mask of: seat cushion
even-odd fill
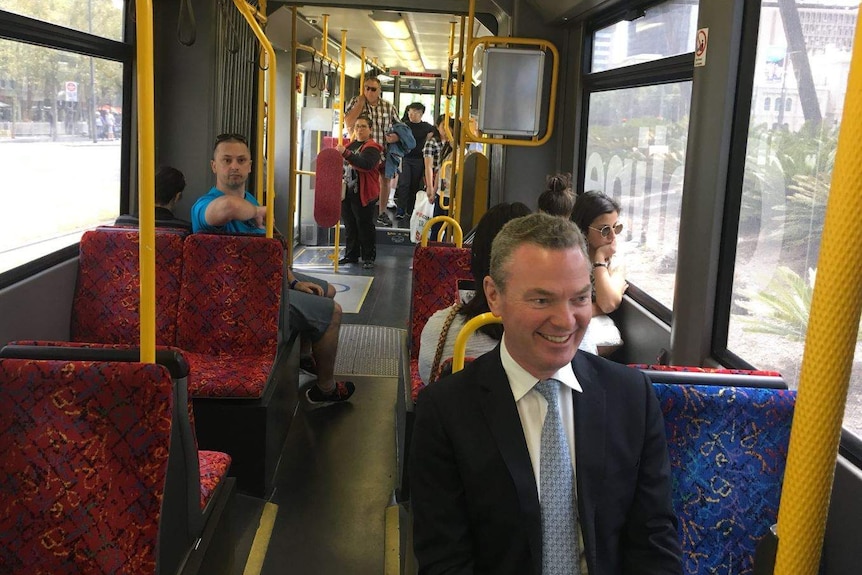
[[[220,452],[202,450],[198,452],[200,472],[200,483],[201,491],[200,506],[202,510],[205,509],[212,495],[227,475],[231,462],[231,458],[228,454]]]
[[[185,357],[189,364],[190,370],[188,386],[190,396],[197,398],[258,398],[263,395],[275,358],[271,354],[242,356],[236,356],[224,354],[218,355],[184,352]]]

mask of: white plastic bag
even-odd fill
[[[413,243],[419,243],[421,240],[421,235],[424,227],[428,220],[433,217],[434,205],[428,201],[427,193],[424,190],[417,192],[414,206],[410,221],[410,238]]]

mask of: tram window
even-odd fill
[[[591,72],[598,72],[644,62],[652,61],[693,51],[698,10],[698,3],[693,0],[673,0],[648,8],[642,15],[634,14],[634,19],[622,21],[596,31],[593,36]]]
[[[13,13],[50,23],[114,40],[121,41],[123,37],[124,5],[124,0],[87,0],[83,2],[72,0],[63,0],[52,2],[38,2],[30,0],[0,0],[0,9]]]
[[[17,88],[0,92],[0,144],[3,156],[5,181],[0,196],[0,273],[76,243],[85,230],[113,220],[119,214],[121,152],[120,137],[123,68],[121,63],[95,58],[86,56],[23,43],[0,39],[0,75],[14,82]],[[90,96],[95,87],[95,100]]]
[[[764,91],[781,92],[773,111],[752,105],[742,195],[727,342],[727,349],[758,368],[779,370],[792,388],[797,387],[812,291],[816,276],[820,244],[846,87],[852,47],[825,42],[813,28],[798,38],[786,38],[782,16],[799,17],[797,10],[804,6],[806,12],[817,11],[819,17],[853,14],[854,18],[845,24],[852,32],[858,11],[855,3],[843,2],[814,6],[800,1],[783,12],[774,2],[762,1],[753,98]],[[857,343],[844,424],[846,428],[862,436],[862,336]],[[799,62],[807,57],[810,75],[800,70]],[[799,106],[793,115],[788,114],[795,99]],[[776,55],[777,45],[783,53]]]
[[[626,267],[626,277],[668,309],[672,309],[687,134],[690,113],[691,81],[596,92],[590,95],[584,190],[598,189],[614,197],[622,207],[621,219],[626,223],[618,242]]]

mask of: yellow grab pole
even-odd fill
[[[862,139],[862,20],[858,20],[831,186],[824,223],[816,282],[813,295],[787,463],[778,517],[778,547],[775,575],[815,575],[818,571],[844,410],[862,306],[862,237],[857,220],[862,207],[862,160],[858,154]]]
[[[291,22],[293,50],[291,56],[291,66],[290,113],[290,159],[289,198],[287,232],[287,265],[292,267],[293,259],[294,222],[297,203],[297,134],[297,90],[295,84],[297,76],[296,56],[297,52],[297,8],[292,5],[291,10],[292,24]]]
[[[266,134],[266,188],[267,192],[266,237],[273,238],[275,193],[274,186],[274,171],[275,156],[274,151],[276,115],[276,80],[277,76],[275,51],[256,19],[254,9],[244,0],[234,0],[235,5],[244,17],[266,53],[267,82],[268,86],[267,95],[268,104]],[[264,158],[257,158],[261,162]]]
[[[155,169],[154,103],[153,26],[153,9],[152,0],[139,0],[136,4],[136,36],[138,97],[138,140],[139,150],[138,173],[140,230],[139,241],[140,281],[140,361],[144,363],[155,363],[155,205],[154,201]]]
[[[336,146],[342,144],[342,135],[344,128],[344,93],[345,85],[346,63],[347,37],[347,30],[341,29],[341,35],[340,58],[339,121],[338,131],[335,135]],[[338,262],[339,258],[340,234],[340,221],[335,227],[333,262],[333,268],[336,273],[339,266]]]
[[[464,368],[466,349],[466,344],[469,338],[478,328],[489,324],[502,323],[502,319],[490,312],[486,312],[471,319],[463,326],[456,337],[454,345],[452,371],[454,373],[459,371]]]
[[[267,107],[265,97],[265,87],[266,85],[265,72],[258,62],[256,73],[257,83],[257,110],[259,110],[258,119],[256,129],[256,146],[254,158],[261,159],[264,157],[264,131],[265,119],[267,115]],[[255,163],[255,196],[259,204],[263,204],[264,178],[264,168],[265,162],[259,161]]]

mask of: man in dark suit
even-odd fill
[[[679,575],[682,571],[676,516],[671,505],[669,465],[662,416],[649,380],[639,372],[577,350],[591,317],[590,267],[582,235],[570,221],[544,214],[535,214],[509,222],[493,242],[490,274],[483,283],[491,311],[502,318],[505,330],[502,344],[461,371],[425,389],[417,401],[410,465],[415,554],[422,574],[526,574],[576,573],[594,575]],[[546,450],[546,434],[552,421],[562,441],[553,459]],[[569,474],[567,496],[558,498],[561,468]],[[562,527],[558,513],[566,504],[549,505],[555,497],[569,505]],[[551,459],[565,462],[550,473]]]

